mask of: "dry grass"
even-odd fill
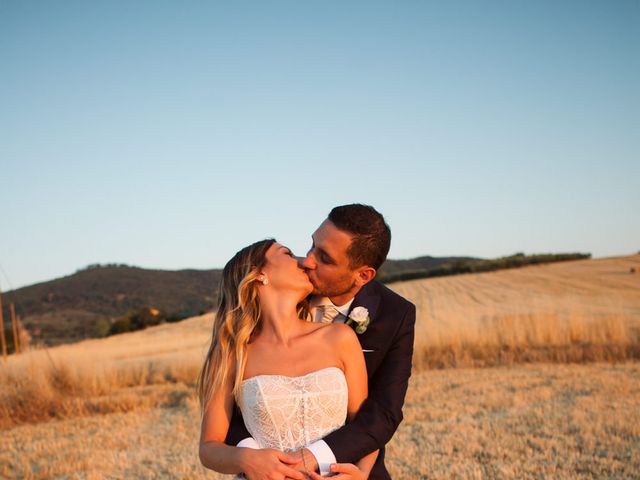
[[[604,364],[572,365],[545,364],[485,369],[454,369],[429,371],[416,375],[412,380],[404,411],[405,421],[389,445],[388,456],[398,478],[460,479],[555,478],[637,478],[640,467],[640,366],[636,363],[615,366]]]
[[[173,325],[164,325],[144,331],[97,340],[92,340],[45,350],[35,350],[19,356],[12,356],[0,370],[0,429],[27,422],[91,415],[99,413],[122,412],[159,406],[171,406],[193,386],[204,355],[211,316],[207,315]]]
[[[613,365],[605,364],[572,365],[542,364],[504,368],[431,370],[418,373],[412,377],[404,410],[405,420],[388,446],[387,466],[395,479],[447,479],[636,478],[640,468],[640,364]],[[216,479],[224,477],[202,469],[197,457],[199,418],[197,403],[191,393],[172,408],[157,408],[62,420],[36,425],[24,425],[1,433],[0,440],[0,478],[13,479],[150,479]]]

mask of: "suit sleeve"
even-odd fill
[[[330,447],[339,463],[354,463],[369,453],[384,446],[392,437],[403,418],[402,409],[410,375],[413,350],[416,309],[411,303],[404,314],[394,341],[381,364],[369,381],[369,395],[352,421],[327,436],[323,439]]]
[[[237,406],[234,410],[225,442],[226,444],[232,446],[237,446],[239,442],[251,436],[251,435],[246,428],[244,421],[240,412]]]

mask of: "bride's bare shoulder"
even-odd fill
[[[329,324],[322,324],[322,330],[318,332],[325,336],[327,340],[335,344],[349,344],[354,342],[358,343],[357,336],[352,328],[342,323],[331,323]]]

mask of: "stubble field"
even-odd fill
[[[574,262],[491,273],[397,283],[391,287],[414,302],[418,308],[415,366],[404,410],[405,420],[388,447],[387,465],[395,478],[636,478],[640,468],[640,366],[637,362],[640,319],[640,274],[629,274],[631,266],[640,271],[640,256]],[[209,336],[210,314],[172,325],[20,355],[0,366],[0,478],[219,478],[198,465],[197,452],[199,413],[192,386]]]

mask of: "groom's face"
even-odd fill
[[[328,218],[320,226],[312,235],[312,246],[302,262],[302,266],[306,271],[314,288],[313,294],[331,297],[337,297],[348,293],[356,288],[356,280],[357,272],[351,269],[347,251],[353,239],[352,235],[337,228]]]

